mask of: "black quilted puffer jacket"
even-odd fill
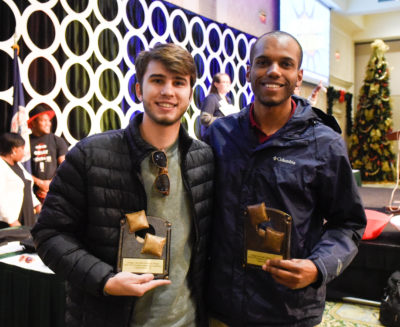
[[[68,327],[102,327],[123,327],[129,325],[135,302],[135,297],[104,296],[103,289],[106,281],[116,273],[120,220],[126,212],[133,212],[147,209],[145,190],[140,177],[140,162],[155,149],[142,139],[138,128],[143,116],[139,113],[130,123],[126,129],[97,134],[84,139],[71,149],[52,182],[38,221],[32,230],[32,234],[38,253],[46,265],[67,281],[67,303],[66,322]],[[197,304],[198,326],[207,325],[203,302],[203,295],[206,264],[206,249],[208,242],[212,205],[214,164],[212,150],[204,143],[190,138],[182,126],[179,135],[179,148],[181,152],[181,169],[184,184],[192,203],[194,236],[193,250],[189,274],[189,286]]]

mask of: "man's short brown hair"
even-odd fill
[[[158,44],[149,50],[140,52],[135,60],[136,74],[136,80],[142,87],[143,77],[150,61],[159,61],[166,67],[168,71],[182,75],[190,75],[190,84],[192,89],[196,81],[196,66],[193,58],[188,51],[177,45],[168,43],[166,44]]]

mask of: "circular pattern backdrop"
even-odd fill
[[[112,128],[125,127],[133,114],[144,109],[134,93],[135,74],[134,57],[142,50],[150,47],[159,42],[172,42],[189,50],[195,59],[199,75],[195,87],[195,96],[183,119],[185,127],[194,138],[194,122],[199,113],[199,105],[208,93],[213,74],[223,70],[231,76],[233,104],[241,108],[252,100],[252,93],[245,77],[250,45],[254,42],[254,37],[179,8],[163,1],[135,0],[110,1],[106,2],[76,0],[72,1],[63,0],[42,2],[30,0],[21,13],[12,0],[3,0],[13,17],[16,33],[21,50],[25,52],[20,63],[21,80],[27,96],[26,107],[28,112],[37,104],[43,102],[51,106],[56,113],[57,123],[56,135],[63,135],[70,144],[74,144],[82,137]],[[12,34],[7,40],[0,40],[0,54],[8,56],[12,60],[13,52],[11,47],[15,38]],[[12,102],[12,87],[6,90],[0,90],[0,101]]]

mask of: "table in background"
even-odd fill
[[[327,285],[327,299],[337,299],[345,297],[354,297],[376,301],[381,301],[384,288],[390,275],[395,271],[400,269],[400,232],[388,223],[380,235],[375,240],[361,240],[359,247],[359,251],[355,258],[348,268],[337,278]],[[359,189],[365,208],[384,212],[385,206],[389,204],[392,188],[360,187]],[[399,197],[400,191],[397,191],[395,199]]]
[[[400,268],[400,233],[392,227],[389,223],[377,239],[361,241],[359,247],[359,251],[352,263],[342,274],[327,285],[327,295],[328,299],[339,299],[345,297],[353,297],[376,301],[381,301],[386,284],[389,277],[392,273]]]
[[[65,299],[65,283],[53,274],[49,274],[31,270],[0,262],[0,326],[9,327],[64,327]]]

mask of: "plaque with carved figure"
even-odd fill
[[[118,272],[125,271],[140,274],[149,273],[154,274],[156,279],[168,279],[169,275],[170,252],[171,232],[171,223],[162,218],[150,216],[146,216],[145,211],[144,210],[127,214],[121,221],[120,233],[117,268]]]
[[[290,246],[292,222],[292,217],[288,214],[280,210],[266,207],[264,202],[247,206],[247,215],[245,221],[245,261],[247,266],[260,267],[269,259],[290,259]]]

